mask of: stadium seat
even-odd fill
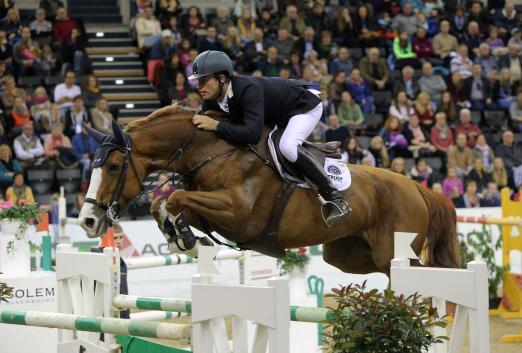
[[[482,112],[480,111],[471,111],[471,120],[473,124],[480,125],[482,120]]]
[[[425,159],[426,163],[434,170],[438,171],[441,169],[442,165],[442,161],[440,157],[428,157],[426,158]]]
[[[38,205],[49,205],[51,204],[53,195],[48,193],[46,194],[35,194],[35,200]]]
[[[406,158],[405,161],[405,170],[409,173],[412,168],[415,164],[415,160],[412,158]]]
[[[38,170],[34,169],[27,171],[27,178],[28,184],[33,190],[37,194],[44,194],[49,192],[51,188],[54,181],[54,170],[49,169],[47,170]]]
[[[374,103],[376,107],[376,111],[379,113],[388,113],[390,104],[392,100],[392,96],[390,92],[388,91],[374,91],[373,93]]]
[[[493,131],[497,131],[501,128],[505,126],[506,122],[505,116],[505,112],[502,110],[488,110],[484,111],[484,117],[486,124],[486,125],[489,129]]]
[[[81,178],[82,177],[80,169],[60,169],[56,171],[58,183],[59,181],[60,186],[63,186],[66,193],[73,193],[79,191],[80,188]]]
[[[352,48],[347,48],[349,49],[350,57],[355,60],[359,61],[363,56],[363,53],[361,48],[354,47]]]
[[[356,139],[357,142],[359,147],[363,149],[368,149],[370,145],[371,139],[370,137],[366,136],[357,136]]]
[[[18,78],[18,86],[22,88],[36,87],[42,84],[42,80],[40,77],[28,76],[22,76]]]

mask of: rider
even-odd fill
[[[197,56],[193,64],[193,75],[188,78],[198,80],[197,88],[204,100],[202,111],[211,110],[223,111],[239,119],[239,123],[219,121],[203,115],[195,115],[192,122],[200,129],[214,131],[218,137],[240,145],[255,144],[260,142],[264,126],[284,128],[279,147],[282,155],[296,166],[299,171],[318,187],[319,192],[329,207],[324,221],[329,226],[350,211],[349,207],[340,193],[331,183],[321,164],[300,145],[310,135],[321,117],[323,109],[321,100],[314,91],[308,90],[299,81],[276,78],[233,75],[233,63],[226,54],[220,51],[205,51]]]

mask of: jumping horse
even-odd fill
[[[357,165],[349,165],[352,179],[351,187],[343,193],[354,210],[328,228],[323,221],[320,210],[321,205],[314,190],[297,187],[289,197],[285,207],[274,208],[275,201],[281,194],[283,180],[271,167],[267,142],[268,128],[257,146],[236,146],[217,138],[214,133],[196,129],[192,123],[193,111],[176,104],[159,109],[145,118],[133,121],[123,130],[117,123],[113,123],[113,136],[90,131],[101,144],[96,154],[86,203],[82,208],[78,220],[91,239],[104,234],[110,222],[142,192],[144,177],[159,170],[179,173],[185,180],[185,189],[153,202],[151,212],[158,221],[161,204],[172,217],[182,212],[190,225],[203,231],[213,230],[232,242],[273,256],[282,253],[269,247],[257,246],[260,235],[274,217],[279,219],[276,231],[264,235],[283,249],[323,244],[323,257],[326,262],[348,273],[364,274],[374,272],[389,274],[390,263],[394,254],[394,231],[413,232],[418,234],[412,244],[413,251],[422,256],[422,264],[429,266],[454,268],[460,265],[455,210],[444,198],[402,175],[382,169]],[[206,113],[218,119],[225,119],[216,112]]]

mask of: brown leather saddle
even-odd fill
[[[265,227],[254,240],[245,243],[237,245],[241,248],[254,250],[272,257],[281,258],[286,255],[286,251],[281,245],[277,236],[279,224],[287,204],[298,183],[283,177],[283,183],[275,199],[269,218]],[[326,158],[340,158],[341,154],[337,151],[341,143],[337,141],[317,144],[304,141],[302,146],[318,160],[323,166]],[[279,143],[284,129],[274,131],[271,136],[276,152],[277,159],[286,173],[298,180],[302,182],[306,182],[304,176],[288,161],[284,158],[279,149]],[[271,158],[271,163],[275,165],[273,158]],[[274,165],[274,172],[278,173]]]

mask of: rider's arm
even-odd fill
[[[261,140],[264,124],[264,99],[262,87],[252,84],[247,86],[242,94],[241,100],[239,104],[243,114],[243,121],[238,124],[223,121],[218,124],[216,134],[219,137],[230,141],[234,143],[243,145],[250,144],[256,144]]]

